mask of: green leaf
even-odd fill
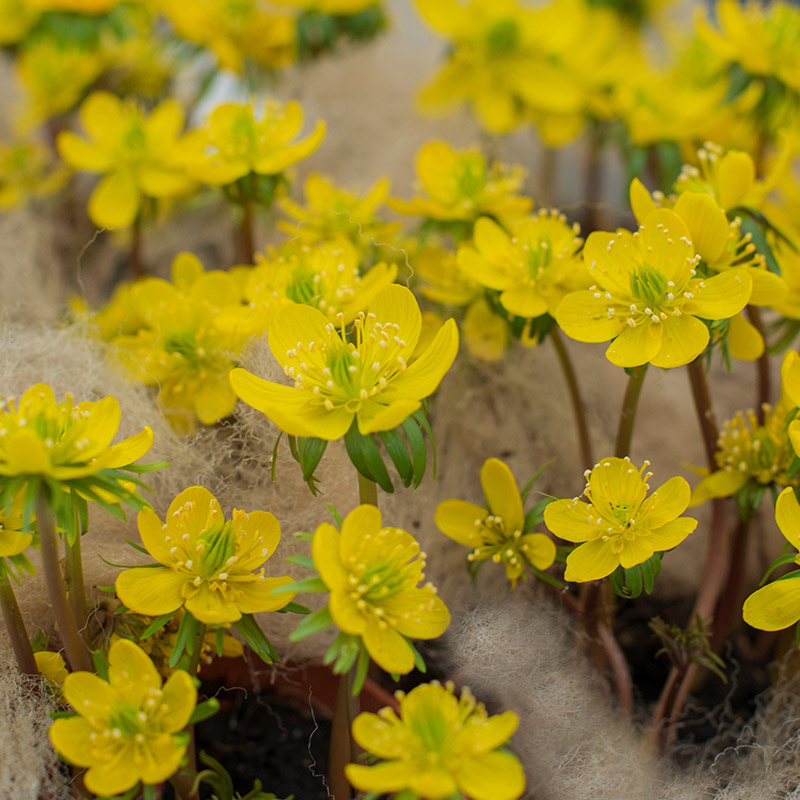
[[[422,409],[419,409],[411,415],[413,419],[417,421],[420,426],[426,433],[431,443],[432,453],[432,476],[435,481],[437,474],[437,458],[435,442],[432,430],[425,414]]]
[[[355,468],[365,477],[375,482],[387,493],[394,493],[394,488],[382,459],[380,452],[371,435],[364,436],[359,433],[355,418],[353,424],[345,435],[344,439],[347,452]]]
[[[189,611],[184,609],[184,614],[180,622],[172,652],[169,661],[169,666],[174,668],[178,663],[183,655],[187,645],[194,642],[200,623]]]
[[[327,592],[328,588],[324,582],[319,576],[307,578],[295,581],[278,587],[273,590],[272,594],[302,593]]]
[[[154,618],[141,635],[139,639],[143,640],[148,638],[160,630],[172,619],[176,612],[174,611],[160,615]]]
[[[640,596],[642,591],[642,573],[640,565],[637,565],[629,569],[624,569],[625,579],[625,586],[629,597],[636,598]]]
[[[311,569],[316,569],[312,557],[307,555],[294,555],[286,558],[286,562]]]
[[[413,489],[418,488],[421,483],[425,473],[427,458],[427,449],[424,437],[417,422],[412,417],[408,417],[401,425],[407,437],[409,444],[413,461]]]
[[[234,627],[240,632],[247,643],[260,658],[266,663],[271,663],[274,661],[280,661],[279,655],[270,642],[256,621],[252,614],[244,614],[241,619],[234,623]]]
[[[95,670],[98,676],[105,681],[108,682],[108,675],[109,665],[105,655],[102,651],[100,649],[92,651],[92,659]]]
[[[283,431],[280,431],[274,445],[272,454],[271,471],[271,481],[273,485],[277,483],[276,470],[277,466],[278,450],[280,441],[283,435]]]
[[[414,656],[415,666],[417,670],[423,674],[427,672],[427,668],[424,660],[422,656],[414,645],[410,640],[406,640],[411,649]]]
[[[413,467],[411,458],[406,448],[406,444],[396,429],[379,432],[377,435],[383,444],[393,463],[404,486],[409,488],[413,479]]]
[[[219,711],[220,707],[219,701],[215,698],[211,698],[197,705],[189,720],[188,725],[196,724],[205,720],[216,714]]]
[[[370,659],[365,647],[362,645],[359,651],[356,671],[353,684],[352,694],[355,698],[361,693],[367,674],[370,662]]]
[[[313,479],[315,471],[329,443],[323,439],[302,437],[298,439],[299,460],[303,474],[303,480],[308,483]]]
[[[162,461],[158,461],[145,464],[132,463],[121,469],[139,474],[146,474],[165,469],[171,466],[170,462]]]
[[[299,641],[308,636],[312,635],[333,625],[333,620],[326,604],[326,606],[312,613],[304,618],[293,632],[289,636],[289,641]]]
[[[335,507],[331,504],[327,504],[326,507],[334,521],[337,528],[341,529],[343,523],[343,519],[341,515]],[[310,536],[313,538],[313,535]]]
[[[555,458],[551,458],[535,471],[534,473],[522,489],[521,494],[523,501],[537,480],[543,473],[555,460]]]

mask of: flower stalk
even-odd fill
[[[15,595],[9,581],[8,576],[5,572],[0,572],[0,608],[9,636],[19,669],[23,674],[38,675],[39,671],[36,664],[33,652]]]
[[[574,414],[578,437],[581,463],[584,469],[591,469],[595,462],[593,455],[592,446],[587,423],[585,405],[582,398],[575,371],[572,362],[557,325],[554,325],[549,334],[554,346],[569,392]]]
[[[624,397],[623,403],[615,445],[615,455],[620,458],[630,455],[631,444],[639,400],[647,368],[647,363],[632,368]]]
[[[71,544],[65,535],[65,562],[66,582],[69,605],[74,619],[78,621],[88,620],[88,611],[86,599],[85,583],[82,563],[81,540],[81,531],[78,523],[74,540]],[[85,626],[82,630],[82,637],[86,642],[87,636]]]
[[[94,671],[88,647],[79,632],[78,622],[73,614],[72,608],[68,600],[66,588],[58,557],[56,534],[51,510],[44,495],[40,492],[36,505],[36,515],[40,537],[43,569],[48,591],[53,608],[55,619],[66,653],[72,671]],[[81,626],[86,622],[82,619]]]
[[[764,425],[765,415],[765,404],[769,404],[771,400],[771,375],[768,351],[763,323],[758,308],[749,304],[747,311],[750,321],[764,340],[764,349],[756,363],[757,381],[756,413],[760,424]]]

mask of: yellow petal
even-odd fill
[[[352,725],[352,733],[355,740],[361,747],[382,759],[401,758],[409,747],[409,732],[404,726],[395,724],[375,714],[365,712],[358,715]]]
[[[638,366],[653,361],[661,348],[664,325],[645,322],[634,327],[626,326],[606,350],[606,358],[617,366],[629,368]]]
[[[49,736],[55,750],[68,762],[77,766],[86,767],[92,763],[92,742],[90,738],[93,729],[84,717],[75,717],[64,719],[59,719],[55,721],[49,731]]]
[[[285,576],[247,582],[239,582],[234,585],[237,593],[235,603],[239,610],[244,614],[264,613],[277,611],[285,607],[294,597],[294,593],[273,594],[274,589],[292,582],[292,578]]]
[[[557,554],[556,547],[552,540],[544,534],[539,533],[525,534],[519,541],[520,548],[530,563],[536,568],[540,570],[547,570],[554,562]]]
[[[139,647],[131,641],[126,639],[119,639],[111,645],[109,652],[109,664],[108,681],[118,696],[125,697],[128,702],[135,706],[141,706],[144,702],[151,689],[161,689],[161,679],[150,657]]]
[[[800,508],[794,491],[791,487],[787,487],[781,493],[776,501],[775,514],[777,524],[787,541],[796,549],[800,550]]]
[[[188,290],[204,272],[204,267],[197,256],[188,252],[180,252],[173,260],[171,267],[171,280],[174,285],[182,291]]]
[[[761,306],[770,306],[780,302],[786,297],[788,290],[786,282],[778,275],[762,268],[747,269],[752,281],[752,293],[750,299],[750,304]]]
[[[749,301],[752,291],[752,280],[749,274],[749,270],[734,268],[704,280],[704,288],[697,291],[695,298],[691,301],[686,303],[685,309],[686,313],[693,314],[706,319],[727,319],[739,313]]]
[[[137,461],[151,449],[154,440],[154,436],[151,428],[146,426],[142,431],[110,447],[103,456],[102,460],[105,468],[119,468],[127,466]]]
[[[673,368],[687,364],[695,359],[705,349],[710,337],[708,329],[700,320],[688,315],[670,316],[661,324],[662,332],[661,343],[657,352],[650,360],[654,366],[665,368]]]
[[[401,349],[401,356],[407,360],[416,347],[421,331],[421,314],[418,303],[412,292],[405,287],[398,284],[394,284],[382,288],[375,296],[369,306],[368,313],[374,313],[379,323],[396,323],[399,327],[398,336],[405,342],[405,346]]]
[[[139,211],[141,200],[141,196],[133,177],[127,172],[120,171],[106,175],[95,188],[90,198],[88,206],[88,212],[92,222],[101,227],[108,228],[127,227],[132,225]]]
[[[649,537],[645,537],[636,535],[633,539],[623,541],[623,547],[618,556],[619,562],[623,568],[628,569],[632,567],[645,562],[654,554],[654,549],[652,545],[649,541]]]
[[[629,197],[631,206],[635,217],[639,226],[643,223],[648,214],[657,208],[650,194],[638,178],[634,178],[629,187]]]
[[[512,285],[513,279],[508,271],[471,247],[463,246],[458,250],[457,261],[460,271],[469,278],[483,286],[501,291]]]
[[[625,326],[625,322],[617,317],[608,317],[608,305],[603,298],[596,298],[592,291],[584,290],[568,294],[559,305],[556,314],[557,321],[562,330],[573,339],[584,342],[603,342],[618,336]]]
[[[101,141],[112,141],[115,137],[114,135],[123,122],[123,104],[119,97],[109,92],[99,91],[89,95],[80,108],[79,114],[82,125],[90,136]]]
[[[589,541],[598,537],[597,525],[587,519],[592,510],[590,505],[582,501],[562,499],[548,504],[544,510],[544,522],[548,529],[556,536],[567,541],[578,542]]]
[[[517,531],[522,531],[524,524],[524,512],[521,496],[514,477],[508,466],[498,458],[490,458],[485,461],[482,467],[480,476],[481,484],[491,512],[503,519],[507,531],[511,534]]]
[[[688,506],[691,495],[691,490],[689,484],[684,478],[677,476],[668,480],[654,491],[650,499],[655,502],[651,511],[646,518],[648,526],[655,528],[659,527],[673,520],[684,512]]]
[[[707,264],[712,264],[719,258],[726,245],[730,233],[729,224],[724,211],[719,206],[713,196],[706,193],[684,192],[678,198],[673,209],[683,220],[689,230],[689,235],[695,250]]]
[[[428,348],[412,363],[392,381],[382,397],[389,397],[395,394],[400,397],[420,400],[431,395],[436,389],[444,376],[450,368],[458,352],[459,340],[458,330],[455,320],[449,318],[437,332]]]
[[[672,549],[682,542],[686,537],[696,529],[697,521],[691,518],[685,517],[680,517],[669,522],[656,530],[654,530],[647,536],[647,540],[655,551],[664,551]]]
[[[478,756],[462,759],[455,773],[456,783],[473,800],[517,800],[525,791],[525,774],[519,761],[513,754],[502,752],[491,752]]]
[[[338,589],[346,584],[347,576],[342,564],[339,548],[339,541],[340,533],[331,523],[322,523],[317,528],[312,541],[312,556],[314,565],[320,576],[330,590]]]
[[[380,667],[390,673],[406,674],[414,668],[415,662],[414,656],[410,646],[404,637],[388,624],[384,623],[383,628],[373,616],[367,620],[367,625],[362,637],[365,646],[372,660]]]
[[[383,431],[393,430],[412,414],[421,407],[421,403],[417,400],[396,399],[385,405],[374,402],[365,402],[357,414],[358,430],[363,435]],[[342,433],[346,433],[346,428]]]
[[[182,589],[191,579],[185,574],[164,568],[143,568],[124,569],[118,576],[115,585],[115,590],[122,603],[136,613],[152,616],[157,616],[175,611],[184,604]]]
[[[719,470],[712,473],[705,478],[693,489],[689,505],[690,509],[697,506],[709,499],[726,497],[734,494],[747,483],[748,477],[746,473],[736,470]]]
[[[734,358],[745,361],[752,361],[757,359],[763,354],[765,345],[764,340],[759,332],[741,313],[731,318],[728,330],[728,345],[730,355]]]
[[[753,160],[747,153],[739,151],[729,151],[720,159],[717,178],[720,204],[727,212],[743,202],[748,191],[755,179],[755,169]]]
[[[787,351],[784,357],[781,368],[781,377],[783,390],[789,397],[794,405],[800,406],[800,357],[796,351]]]
[[[487,753],[500,747],[509,740],[518,727],[519,723],[519,716],[511,710],[500,714],[492,716],[487,719],[479,721],[475,718],[473,724],[466,725],[459,736],[459,744],[468,747],[469,751],[477,756],[482,753]]]
[[[451,619],[449,611],[443,601],[429,589],[421,588],[414,588],[399,591],[381,604],[394,621],[393,625],[400,634],[406,637],[427,640],[437,638],[443,634],[449,625]]]
[[[211,376],[200,384],[194,394],[194,409],[199,420],[206,425],[211,425],[229,416],[236,406],[237,396],[232,390],[227,376]]]
[[[6,474],[27,475],[45,475],[51,471],[51,463],[49,454],[40,438],[31,430],[23,429],[13,434],[7,441],[5,458],[11,471]]]
[[[610,544],[596,539],[580,545],[567,556],[564,578],[566,581],[585,582],[601,579],[612,573],[620,563],[619,557],[612,550]]]
[[[481,508],[474,504],[462,500],[452,499],[440,503],[436,510],[434,520],[436,525],[441,532],[453,540],[463,545],[474,548],[482,544],[482,538],[477,530],[476,522],[481,521],[488,515],[487,509]]]
[[[115,754],[113,760],[99,764],[95,762],[89,769],[84,778],[87,789],[97,795],[106,796],[121,794],[136,784],[141,778],[140,772],[133,758],[133,743],[123,744]]]
[[[66,163],[74,169],[87,172],[102,173],[107,171],[114,165],[110,154],[100,147],[81,138],[71,131],[61,131],[58,135],[56,142],[58,152]]]
[[[242,613],[234,602],[229,600],[218,590],[211,589],[208,584],[203,582],[196,593],[185,600],[185,608],[199,621],[208,624],[230,623],[238,621],[241,617]]]
[[[548,304],[534,284],[528,283],[522,283],[511,287],[501,294],[500,301],[504,308],[513,315],[525,318],[535,318],[548,312]]]
[[[357,608],[349,589],[332,591],[329,598],[328,608],[335,624],[341,631],[350,635],[360,636],[367,630],[367,617]]]
[[[318,121],[313,132],[308,137],[294,145],[280,148],[276,151],[265,154],[257,158],[253,166],[253,171],[259,174],[278,174],[293,164],[305,158],[319,148],[326,134],[326,124],[322,121]]]
[[[800,581],[796,576],[788,579],[779,580],[761,588],[746,599],[743,608],[743,617],[745,622],[753,627],[763,630],[771,631],[786,628],[800,621]]]
[[[347,764],[345,768],[346,777],[353,787],[360,791],[369,792],[375,792],[380,794],[397,792],[409,786],[409,777],[407,764],[403,761],[391,761],[369,766],[364,766],[356,764]]]
[[[95,717],[102,719],[110,714],[116,699],[116,695],[108,683],[92,673],[81,671],[71,673],[66,677],[63,687],[64,696],[67,701],[81,716],[91,718]]]

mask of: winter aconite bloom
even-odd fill
[[[696,528],[697,520],[679,516],[687,509],[691,493],[689,485],[682,477],[673,477],[648,496],[649,485],[647,481],[652,474],[643,472],[650,465],[646,460],[640,470],[635,469],[629,459],[607,458],[599,462],[587,475],[588,480],[584,493],[588,503],[576,499],[555,501],[545,508],[544,521],[551,532],[560,538],[580,544],[567,558],[565,580],[583,582],[601,579],[612,573],[620,564],[624,570],[643,563],[656,553],[674,548]]]
[[[234,391],[244,402],[268,416],[278,427],[293,436],[314,437],[330,441],[343,437],[356,419],[361,435],[394,429],[421,406],[421,400],[433,393],[454,360],[458,347],[458,332],[454,320],[448,320],[437,333],[430,345],[414,362],[408,363],[420,336],[421,314],[416,300],[410,290],[398,285],[384,287],[375,297],[366,314],[362,312],[355,321],[355,341],[349,341],[320,310],[307,305],[292,305],[282,308],[273,319],[269,340],[271,352],[295,386],[289,387],[264,380],[240,368],[231,371],[230,380]]]
[[[446,142],[435,140],[424,144],[416,156],[415,169],[421,194],[408,201],[393,198],[388,201],[389,207],[402,214],[416,215],[440,221],[457,221],[474,222],[479,216],[488,215],[503,221],[522,216],[530,210],[533,201],[518,194],[524,182],[525,172],[521,167],[508,165],[497,162],[490,164],[482,153],[475,147],[458,151]]]
[[[568,225],[564,216],[555,211],[542,211],[536,215],[512,223],[510,234],[489,218],[483,217],[476,222],[474,233],[474,246],[464,246],[459,250],[458,263],[463,272],[473,280],[489,288],[500,292],[500,304],[511,314],[525,318],[532,318],[548,313],[554,316],[558,305],[567,292],[587,287],[592,282],[577,252],[582,244],[577,227]]]
[[[12,398],[0,399],[0,478],[40,477],[46,480],[67,482],[91,477],[104,470],[114,470],[126,467],[147,453],[153,442],[153,433],[149,427],[115,445],[111,444],[120,424],[121,413],[119,404],[114,397],[108,396],[96,402],[84,402],[74,405],[70,394],[57,401],[51,387],[45,384],[36,384],[25,391],[17,402]]]
[[[490,458],[485,461],[481,470],[481,482],[489,509],[482,508],[469,502],[455,499],[443,502],[436,508],[435,521],[439,530],[453,540],[472,548],[468,560],[478,562],[490,559],[505,566],[506,574],[513,587],[525,571],[525,564],[529,563],[541,571],[551,566],[555,560],[556,548],[551,539],[542,533],[530,533],[525,531],[525,515],[522,498],[513,475],[507,465],[498,459]]]
[[[344,633],[360,637],[371,659],[387,672],[406,674],[415,666],[414,652],[406,638],[433,639],[443,634],[450,622],[450,614],[431,583],[418,587],[424,577],[425,556],[416,540],[403,529],[383,526],[381,512],[374,505],[360,505],[343,520],[341,532],[329,523],[323,523],[316,530],[312,544],[314,566],[330,592],[328,607],[334,623]]]
[[[258,114],[253,104],[232,102],[219,105],[210,114],[203,127],[190,132],[185,138],[185,156],[188,169],[199,180],[215,187],[230,184],[251,173],[259,175],[277,175],[295,163],[307,157],[319,147],[325,135],[325,122],[318,121],[313,132],[303,139],[295,141],[303,126],[304,115],[300,104],[293,101],[283,104],[271,100],[263,106],[263,113]]]
[[[519,716],[511,710],[490,717],[482,703],[478,703],[466,687],[456,699],[453,684],[430,683],[417,686],[406,695],[399,693],[400,703],[399,715],[389,708],[382,709],[378,714],[362,713],[353,721],[352,736],[362,748],[382,761],[372,766],[351,764],[346,767],[347,778],[357,790],[381,794],[407,791],[424,800],[444,800],[463,795],[473,800],[516,800],[525,792],[525,777],[517,757],[501,749],[519,726]]]
[[[783,579],[776,580],[759,589],[747,598],[743,607],[743,619],[750,625],[758,629],[771,631],[786,628],[800,621],[800,574],[800,570],[795,570]],[[778,497],[775,508],[775,517],[778,525],[787,542],[796,550],[800,550],[800,508],[793,488],[787,486]],[[800,555],[795,555],[795,563],[800,565]]]
[[[165,781],[178,771],[191,738],[182,732],[195,709],[198,694],[192,679],[186,671],[176,671],[163,686],[159,674],[147,655],[129,640],[119,640],[110,647],[108,682],[89,672],[74,672],[64,678],[63,695],[76,712],[76,716],[56,720],[50,730],[51,742],[58,753],[70,763],[88,768],[84,780],[88,790],[102,796],[121,794],[139,783],[156,784]]]
[[[388,178],[382,178],[364,192],[358,192],[338,186],[329,178],[312,172],[305,180],[304,191],[306,202],[304,206],[286,199],[280,201],[279,206],[291,218],[292,222],[279,222],[277,227],[293,236],[297,236],[302,243],[310,244],[340,237],[345,237],[362,252],[389,240],[399,232],[400,224],[386,222],[379,214],[379,210],[388,197],[390,186]]]
[[[751,296],[752,282],[745,269],[730,269],[709,278],[696,277],[696,266],[700,259],[695,253],[686,225],[676,213],[666,209],[658,209],[649,214],[636,234],[621,230],[616,233],[594,232],[588,237],[584,250],[584,259],[596,284],[589,289],[568,294],[557,310],[558,323],[565,333],[578,341],[601,342],[613,339],[605,354],[616,366],[633,367],[647,363],[666,368],[681,366],[693,360],[705,349],[710,337],[708,329],[701,319],[728,319],[743,309]]]
[[[116,591],[121,601],[135,613],[157,616],[176,611],[183,606],[200,622],[214,624],[239,621],[241,615],[280,610],[292,600],[292,594],[273,595],[271,590],[291,581],[288,577],[267,578],[264,574],[263,563],[273,555],[280,539],[279,523],[273,515],[264,511],[246,512],[234,509],[232,519],[226,522],[217,499],[203,487],[195,486],[182,491],[171,503],[164,524],[151,509],[142,510],[137,518],[143,545],[161,567],[139,567],[122,571],[116,580]]]
[[[134,103],[122,100],[107,92],[95,92],[85,100],[80,109],[80,119],[89,139],[84,139],[70,131],[60,132],[57,141],[59,152],[66,163],[78,170],[104,175],[90,197],[88,211],[90,218],[96,225],[104,227],[131,226],[139,213],[144,198],[159,198],[175,196],[188,190],[193,184],[178,164],[179,140],[184,124],[183,110],[175,99],[164,100],[148,115]]]

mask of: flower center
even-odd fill
[[[487,32],[485,38],[487,53],[490,58],[496,58],[504,56],[518,49],[521,38],[521,31],[519,25],[516,20],[509,18],[499,20],[492,25]]]
[[[373,314],[362,314],[354,321],[356,344],[345,341],[331,322],[326,327],[327,341],[313,341],[306,344],[300,342],[286,354],[287,361],[293,362],[285,367],[285,373],[294,380],[296,388],[311,391],[315,401],[329,410],[344,406],[354,413],[360,409],[363,402],[380,394],[397,375],[407,368],[403,354],[407,345],[399,335],[399,327],[395,322],[379,323]]]
[[[630,289],[634,298],[658,310],[665,302],[669,286],[666,278],[661,272],[646,264],[642,264],[630,277]]]
[[[113,711],[108,719],[108,724],[113,731],[118,730],[123,738],[128,739],[134,738],[142,729],[143,723],[147,721],[146,713],[137,707],[120,701],[114,703]]]
[[[208,579],[217,575],[236,553],[236,534],[231,523],[219,518],[214,520],[211,526],[198,537],[194,548],[199,556],[196,570],[198,574]]]
[[[486,171],[486,164],[482,157],[471,158],[467,157],[461,159],[457,165],[454,172],[459,195],[466,198],[471,199],[475,197],[485,187],[487,178]]]

